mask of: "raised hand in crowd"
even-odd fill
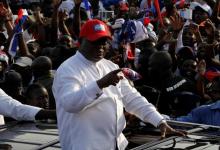
[[[7,30],[9,36],[10,35],[12,34],[13,26],[14,28],[13,23],[13,15],[9,5],[7,4],[3,4],[1,1],[0,3],[0,16],[3,20],[5,22],[5,26]]]
[[[215,7],[214,5],[213,12],[211,18],[211,19],[215,24],[216,27],[218,27],[218,25],[220,22],[220,0],[216,0]]]
[[[66,10],[62,10],[64,11],[59,11],[59,29],[62,33],[63,35],[67,35],[71,36],[71,34],[68,29],[65,23],[65,22],[68,18],[68,14]]]
[[[215,26],[210,19],[207,19],[204,23],[204,28],[208,38],[208,42],[207,40],[208,43],[212,43],[214,39],[215,31]]]
[[[36,8],[33,13],[35,19],[37,24],[40,25],[46,26],[48,23],[47,17],[46,19],[41,13],[41,8],[40,7],[36,7]]]
[[[182,17],[177,13],[172,13],[174,14],[170,16],[169,19],[170,20],[173,31],[177,32],[176,33],[177,36],[179,32],[182,28],[184,23]]]
[[[199,43],[203,43],[203,40],[199,29],[199,25],[195,23],[190,23],[189,25],[189,29],[196,37],[196,41]]]
[[[68,14],[66,10],[62,11],[59,11],[59,21],[61,22],[65,22],[68,18]]]

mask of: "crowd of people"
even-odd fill
[[[58,0],[12,1],[3,0],[0,5],[0,114],[10,117],[5,119],[5,123],[9,122],[11,117],[18,120],[32,120],[50,118],[56,119],[55,114],[56,113],[60,139],[62,149],[107,149],[125,149],[127,141],[122,132],[126,124],[125,119],[130,123],[129,117],[125,118],[124,114],[134,115],[142,120],[160,128],[162,137],[170,133],[184,136],[185,132],[175,130],[166,123],[166,119],[214,125],[219,126],[220,108],[219,102],[220,98],[220,34],[219,30],[220,10],[220,0]],[[123,72],[124,67],[128,69],[129,73],[136,77],[127,78]],[[83,144],[81,139],[85,139]]]

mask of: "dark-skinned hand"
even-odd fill
[[[122,69],[118,69],[113,71],[112,71],[103,77],[99,80],[98,79],[97,83],[100,89],[107,87],[111,85],[116,86],[118,82],[122,79],[123,79],[123,76],[118,74],[121,70]]]
[[[161,132],[161,139],[163,139],[167,136],[175,135],[178,136],[186,136],[187,134],[187,132],[185,131],[176,130],[171,127],[165,122],[164,122],[160,124],[159,127],[159,128]]]

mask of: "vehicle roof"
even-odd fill
[[[36,150],[41,149],[52,150],[59,150],[61,149],[58,138],[58,131],[56,125],[56,124],[33,123],[30,122],[14,122],[4,126],[0,126],[0,145],[4,145],[6,144],[11,146],[13,150]]]
[[[207,150],[220,150],[220,127],[200,124],[186,123],[173,121],[169,121],[169,124],[176,129],[184,130],[188,132],[187,137],[170,136],[162,140],[160,138],[160,134],[159,130],[147,124],[142,124],[137,127],[133,127],[129,132],[125,134],[129,142],[135,144],[135,146],[129,148],[132,150],[161,150],[168,149],[181,150],[185,149],[198,150],[202,149]],[[59,141],[57,125],[56,124],[37,122],[12,122],[8,124],[0,126],[0,149],[5,146],[9,146],[13,150],[42,150],[40,149],[49,150],[60,150],[61,148]]]

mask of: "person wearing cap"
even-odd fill
[[[191,2],[190,7],[193,11],[192,18],[193,21],[199,25],[202,22],[209,18],[212,14],[212,10],[209,5],[205,3],[203,4],[202,4],[198,2]]]
[[[126,111],[136,115],[144,121],[152,124],[160,129],[163,138],[168,133],[174,133],[184,135],[183,133],[175,130],[169,126],[161,115],[157,112],[156,108],[137,92],[137,90],[130,85],[127,79],[124,78],[118,66],[109,60],[104,59],[108,44],[108,40],[112,38],[106,24],[98,19],[93,19],[86,22],[82,27],[80,34],[80,47],[76,54],[68,59],[58,68],[54,78],[53,91],[56,102],[56,106],[58,121],[59,134],[61,146],[63,150],[110,150],[118,149],[122,150],[126,148],[128,142],[122,132],[125,127],[126,123],[123,112],[125,107]]]
[[[27,87],[29,84],[32,78],[32,73],[31,68],[32,60],[31,58],[26,56],[21,56],[23,57],[18,57],[13,64],[11,64],[10,68],[11,70],[15,70],[16,72],[20,73],[20,74],[22,77],[22,83],[24,87]]]

